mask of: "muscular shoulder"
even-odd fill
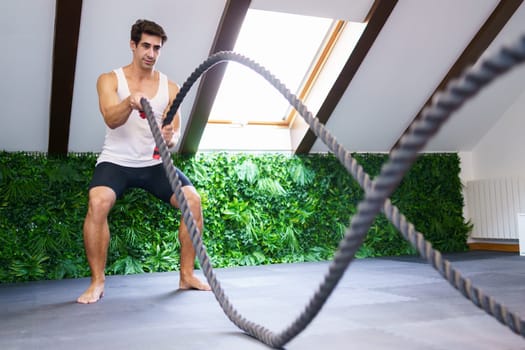
[[[113,71],[111,72],[104,73],[100,75],[97,81],[97,89],[99,93],[104,92],[115,91],[116,93],[118,86],[118,82],[116,74]]]
[[[117,84],[117,77],[115,73],[116,72],[111,71],[111,72],[102,73],[98,78],[97,82],[97,86],[101,87],[103,86],[107,87],[108,86],[116,86]]]

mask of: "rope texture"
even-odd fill
[[[465,71],[459,78],[450,82],[445,89],[434,96],[432,103],[423,110],[422,114],[401,137],[398,147],[391,152],[389,159],[373,182],[369,176],[352,156],[308,110],[305,105],[268,71],[257,63],[237,53],[226,51],[213,54],[194,71],[182,86],[162,125],[169,124],[189,90],[202,74],[217,64],[226,61],[235,61],[250,68],[262,76],[279,91],[307,122],[316,136],[322,140],[365,191],[365,196],[354,215],[323,280],[304,309],[294,321],[280,333],[275,333],[264,327],[246,319],[233,307],[216,277],[202,241],[201,236],[186,201],[168,149],[162,138],[159,127],[156,123],[149,102],[143,98],[141,102],[160,153],[170,182],[177,199],[203,271],[218,302],[229,319],[242,330],[271,347],[280,348],[300,333],[316,316],[334,289],[354,257],[375,217],[381,211],[427,261],[455,288],[476,305],[518,334],[525,337],[525,321],[517,315],[473,285],[469,279],[463,277],[414,227],[388,198],[399,184],[423,147],[457,109],[496,78],[525,60],[525,34],[516,42],[483,59]]]

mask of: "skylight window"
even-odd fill
[[[270,71],[294,93],[298,93],[307,76],[334,21],[330,19],[288,14],[258,10],[249,10],[235,46],[234,51],[253,59]],[[250,124],[264,124],[287,125],[286,118],[290,110],[288,102],[266,80],[250,69],[239,64],[233,62],[228,65],[208,120],[209,123],[227,123],[243,125]]]
[[[306,104],[310,112],[315,114],[347,60],[364,29],[366,24],[323,18],[250,9],[242,25],[234,50],[238,53],[248,57],[265,67],[293,93]],[[199,151],[292,152],[292,126],[302,122],[286,99],[268,82],[256,72],[236,62],[229,62],[209,115],[207,124],[199,144]]]

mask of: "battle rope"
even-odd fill
[[[144,97],[141,101],[170,182],[181,208],[182,213],[203,271],[218,302],[230,320],[241,329],[268,345],[278,349],[295,337],[310,323],[320,310],[353,259],[376,215],[382,209],[385,215],[401,233],[434,268],[468,299],[507,326],[514,332],[525,337],[525,321],[476,287],[459,273],[424,237],[388,199],[427,142],[449,118],[452,113],[461,107],[464,103],[496,78],[525,60],[525,34],[511,46],[502,48],[496,53],[479,61],[476,65],[468,69],[456,80],[449,83],[443,92],[436,94],[431,105],[425,108],[420,119],[413,123],[402,137],[398,147],[391,152],[389,160],[382,168],[380,175],[373,181],[352,156],[307,109],[302,102],[266,69],[249,59],[233,52],[220,52],[211,56],[196,69],[182,86],[169,111],[163,125],[169,124],[190,88],[200,76],[213,66],[224,61],[235,61],[248,67],[261,75],[277,89],[309,124],[311,129],[328,147],[362,187],[365,191],[365,197],[360,203],[329,267],[328,273],[303,311],[292,324],[280,333],[274,333],[264,327],[244,318],[230,303],[214,273],[200,234],[186,201],[170,154],[164,142],[148,101]]]

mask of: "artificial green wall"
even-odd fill
[[[205,222],[204,243],[215,267],[323,260],[331,258],[363,194],[359,186],[332,155],[289,156],[274,154],[257,155],[216,153],[198,155],[194,157],[175,157],[175,164],[187,174],[201,195]],[[31,154],[0,152],[0,282],[82,277],[90,275],[83,249],[82,226],[87,204],[87,188],[96,160],[96,154],[72,154],[65,158],[49,158],[42,154]],[[109,217],[111,237],[107,268],[107,274],[119,274],[178,270],[179,249],[177,234],[180,213],[141,190],[131,190],[113,209]],[[459,157],[455,154],[430,154],[421,156],[392,197],[392,201],[439,250],[448,252],[465,250],[469,226],[462,217],[463,201],[459,176]],[[365,257],[415,254],[415,252],[383,215],[379,215],[374,222],[357,256]],[[387,156],[374,154],[357,154],[356,158],[370,175],[376,175]]]

